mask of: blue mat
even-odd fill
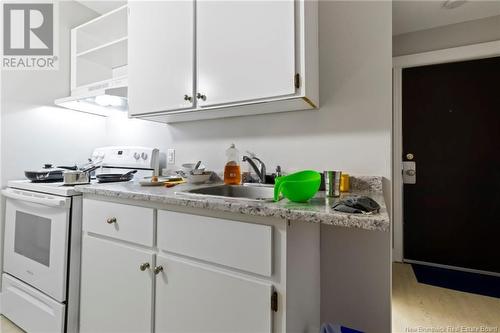
[[[421,283],[446,288],[465,292],[500,298],[500,277],[482,274],[473,273],[422,265],[412,264],[412,268],[415,274],[417,281]]]

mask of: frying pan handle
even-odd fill
[[[78,170],[78,168],[75,164],[75,166],[57,166],[57,168],[69,170],[73,170],[74,171]]]
[[[126,179],[130,176],[136,173],[137,173],[138,170],[134,170],[130,171],[124,174],[120,177],[121,180]]]
[[[81,171],[86,173],[91,172],[99,168],[101,166],[97,165],[93,165]]]

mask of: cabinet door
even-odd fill
[[[293,0],[273,1],[246,0],[240,1],[215,1],[199,0],[197,4],[197,50],[198,92],[206,97],[198,100],[200,106],[207,106],[289,95],[295,93],[294,79],[295,69],[295,24]]]
[[[271,296],[272,288],[270,284],[263,283],[200,265],[174,258],[166,257],[159,255],[157,265],[163,266],[163,271],[156,276],[156,290],[155,329],[156,333],[207,332],[221,333],[225,332],[236,333],[242,332],[257,333],[271,332]]]
[[[150,268],[141,271],[140,267],[144,262],[153,265],[153,254],[110,241],[100,239],[85,235],[83,239],[81,285],[80,322],[80,333],[117,332],[130,332],[139,333],[152,331],[152,303],[153,291],[152,272]]]
[[[193,107],[194,63],[194,0],[189,0],[183,1],[133,1],[129,3],[130,12],[129,16],[128,67],[129,88],[128,92],[129,104],[129,115],[136,115],[160,111],[185,109]],[[185,99],[186,94],[191,100]]]

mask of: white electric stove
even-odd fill
[[[27,332],[78,332],[78,326],[82,207],[82,195],[72,186],[66,186],[62,183],[36,183],[26,180],[8,181],[8,187],[1,192],[6,197],[5,220],[4,269],[2,276],[2,314]],[[115,173],[126,172],[134,169],[138,170],[135,178],[150,177],[159,173],[159,154],[158,149],[142,147],[103,147],[95,150],[92,156],[93,162],[98,162],[101,166],[96,173]]]

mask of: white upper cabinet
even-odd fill
[[[202,0],[197,2],[197,60],[198,68],[197,79],[200,96],[199,103],[202,107],[285,96],[294,94],[296,90],[294,85],[295,65],[295,5],[293,1],[212,1]]]
[[[129,24],[129,108],[131,116],[162,122],[172,122],[238,116],[318,108],[318,0],[233,0],[227,1],[193,0],[189,1],[131,1]]]
[[[129,60],[129,115],[135,115],[163,111],[180,110],[193,107],[194,77],[194,1],[130,1],[128,54]]]

